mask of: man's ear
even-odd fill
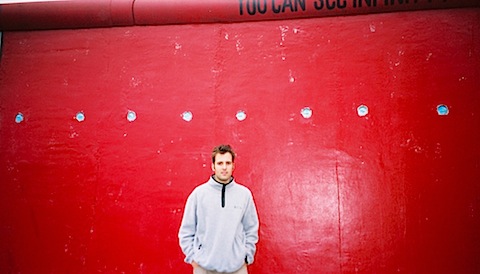
[[[213,162],[211,165],[212,172],[213,171],[215,171],[215,166]]]

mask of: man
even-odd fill
[[[194,274],[213,274],[217,273],[240,274],[248,274],[247,265],[253,263],[258,239],[258,233],[259,223],[257,213],[252,194],[249,189],[235,182],[233,177],[235,154],[230,145],[221,145],[214,148],[212,154],[212,169],[214,173],[206,183],[196,187],[187,200],[182,221],[178,235],[181,248],[186,257],[185,262],[192,265]]]

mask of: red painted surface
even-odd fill
[[[479,167],[480,107],[480,12],[477,8],[452,10],[396,13],[374,15],[233,24],[189,25],[3,33],[0,77],[0,273],[191,273],[177,244],[177,233],[187,193],[210,175],[209,149],[221,142],[231,143],[238,152],[236,179],[253,189],[261,223],[260,240],[255,264],[249,270],[254,273],[480,273],[480,172]],[[436,108],[440,103],[450,107],[447,116],[437,116]],[[357,106],[368,105],[369,113],[363,117],[357,116]],[[306,106],[314,112],[311,118],[303,118],[300,112]],[[126,118],[128,110],[136,111],[137,119],[130,123]],[[243,122],[234,117],[240,109],[248,116]],[[180,115],[189,110],[194,116],[188,123]],[[73,119],[78,111],[86,114],[83,123]],[[20,124],[14,121],[19,111],[26,118]]]
[[[134,21],[134,17],[132,11],[133,0],[81,0],[57,1],[53,1],[35,2],[0,4],[0,29],[5,30],[53,29],[64,28],[95,27],[122,26],[133,25]]]
[[[0,30],[64,29],[77,28],[147,25],[176,24],[204,23],[219,22],[237,22],[324,17],[331,16],[352,15],[401,11],[424,10],[454,8],[480,7],[480,2],[476,0],[220,0],[185,0],[181,1],[171,0],[114,0],[80,0],[54,1],[27,2],[0,4]]]

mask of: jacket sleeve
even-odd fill
[[[194,191],[188,198],[186,203],[182,220],[178,235],[179,239],[179,243],[183,253],[185,254],[185,262],[190,264],[193,260],[194,250],[194,243],[196,232],[197,219],[196,212],[196,196]]]
[[[247,204],[247,208],[244,216],[242,222],[244,227],[246,243],[246,251],[247,249],[246,262],[248,264],[252,264],[254,260],[254,256],[256,251],[256,243],[258,242],[258,238],[259,222],[256,207],[254,203],[253,197],[251,193]]]

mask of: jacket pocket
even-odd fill
[[[234,249],[234,253],[236,258],[240,258],[243,260],[247,253],[247,250],[245,240],[245,236],[242,234],[238,234],[235,236]]]

